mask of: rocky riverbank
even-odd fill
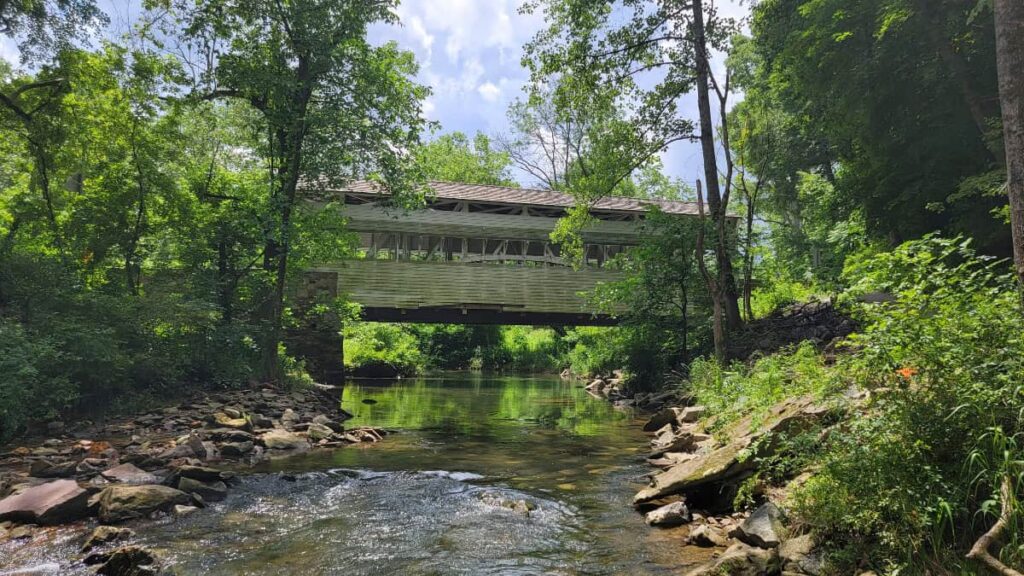
[[[812,536],[800,534],[786,525],[784,507],[785,487],[758,494],[756,500],[762,503],[752,510],[735,511],[735,498],[746,480],[756,475],[760,461],[781,452],[785,439],[807,432],[815,433],[832,409],[820,406],[807,397],[780,403],[759,419],[748,416],[711,435],[709,431],[713,421],[700,406],[675,406],[665,408],[653,415],[644,428],[652,437],[648,463],[659,470],[651,475],[650,485],[636,494],[634,503],[645,515],[648,524],[657,527],[687,525],[688,531],[683,545],[719,549],[713,560],[691,572],[690,576],[729,574],[756,576],[786,574],[816,576],[821,573],[822,559],[815,551]]]
[[[141,521],[191,514],[225,497],[239,470],[263,460],[318,449],[340,448],[350,444],[381,441],[385,431],[367,428],[346,429],[343,423],[352,416],[339,408],[337,394],[323,388],[286,392],[267,387],[205,395],[171,406],[104,423],[80,422],[69,425],[57,421],[49,424],[45,435],[30,437],[0,451],[0,542],[13,539],[28,541],[53,526],[76,523],[82,526],[100,524],[83,544],[81,561],[98,566],[97,574],[157,574],[160,561],[145,549],[123,544],[132,537],[132,530],[113,527],[129,521]]]

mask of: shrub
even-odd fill
[[[422,370],[425,365],[425,358],[419,347],[420,343],[414,335],[399,325],[386,323],[364,322],[347,323],[345,330],[344,363],[355,375],[376,376],[414,375]]]
[[[804,282],[800,282],[783,278],[777,278],[772,280],[765,285],[754,289],[751,295],[751,307],[755,318],[762,318],[784,307],[801,302],[806,302],[818,295],[818,291]]]
[[[787,398],[810,395],[820,399],[841,388],[841,381],[835,373],[827,369],[823,357],[810,342],[805,342],[794,348],[759,359],[749,365],[739,362],[723,367],[714,360],[698,359],[692,363],[688,385],[691,393],[716,416],[716,425],[724,426],[745,415],[752,414],[755,419],[765,414],[769,408]]]
[[[406,329],[416,336],[420,343],[420,349],[424,356],[426,367],[446,370],[463,369],[474,367],[483,367],[483,360],[486,350],[499,344],[501,338],[499,326],[483,325],[425,324],[421,325],[408,325]]]
[[[600,374],[609,374],[612,370],[624,368],[626,364],[625,359],[625,344],[622,330],[618,328],[586,327],[578,327],[568,331],[564,341],[568,347],[567,360],[569,367],[574,373],[586,376],[592,376]]]
[[[496,367],[513,371],[534,372],[555,371],[560,364],[557,335],[553,329],[527,326],[506,326],[501,333],[501,346],[503,358],[495,356],[493,360]]]
[[[1020,492],[1024,470],[1024,454],[1018,441],[1024,431],[1024,343],[1017,291],[1004,263],[978,257],[965,240],[930,237],[904,244],[889,253],[875,253],[852,259],[843,275],[851,285],[847,298],[866,292],[883,291],[896,297],[894,302],[872,305],[852,304],[866,329],[850,339],[857,353],[841,361],[834,370],[874,391],[867,413],[832,435],[817,476],[792,497],[794,516],[827,538],[838,574],[865,568],[904,574],[973,572],[976,568],[962,558],[965,551],[993,522],[1000,509],[999,487],[1003,477],[1011,477]],[[1002,547],[1004,561],[1018,565],[1024,558],[1020,533],[1016,531]],[[1011,521],[1019,524],[1019,508]]]
[[[19,324],[0,318],[0,383],[0,441],[21,430],[29,421],[53,418],[74,401],[77,394],[75,388],[58,368],[62,355],[48,338],[32,338]]]

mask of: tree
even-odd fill
[[[611,147],[618,151],[628,150],[635,156],[650,157],[677,140],[698,138],[701,142],[710,221],[713,227],[716,283],[708,287],[718,290],[726,323],[731,330],[742,324],[733,269],[728,210],[732,180],[732,169],[727,126],[723,125],[722,147],[726,160],[724,187],[721,183],[710,91],[715,90],[718,116],[724,120],[730,87],[728,77],[721,83],[711,74],[709,58],[712,50],[725,50],[736,23],[718,15],[714,7],[701,1],[660,0],[651,2],[560,0],[535,0],[526,4],[526,11],[543,7],[548,24],[527,47],[528,62],[538,83],[555,78],[569,92],[594,93],[606,86],[614,86],[617,101],[632,103],[624,115],[633,128],[628,139],[603,134],[601,139],[616,143]],[[695,90],[699,113],[699,128],[680,114],[680,102]],[[634,169],[643,162],[632,162],[624,164]]]
[[[414,165],[408,150],[415,146],[424,123],[420,103],[428,92],[409,78],[417,72],[413,57],[390,44],[374,47],[366,41],[367,26],[377,22],[395,22],[394,1],[343,1],[209,0],[198,2],[165,0],[162,4],[177,16],[169,33],[177,33],[185,50],[198,50],[210,66],[199,72],[193,97],[198,100],[231,98],[241,100],[260,113],[265,140],[258,152],[266,161],[269,178],[265,208],[263,266],[271,285],[262,307],[264,334],[260,342],[264,378],[279,377],[278,348],[281,342],[290,254],[295,236],[295,216],[301,183],[310,188],[335,187],[356,176],[376,180],[401,203],[420,196],[410,177]]]
[[[751,27],[757,68],[754,87],[743,87],[749,104],[783,112],[784,137],[777,140],[780,154],[767,166],[780,203],[791,198],[800,172],[822,176],[834,187],[843,213],[861,212],[869,236],[891,244],[937,230],[970,235],[989,253],[1006,254],[1008,228],[999,224],[1003,205],[1001,155],[992,152],[1003,148],[998,128],[997,84],[991,10],[975,0],[825,0],[810,3],[799,0],[763,0],[754,7]],[[801,235],[793,228],[795,241]]]
[[[508,153],[494,149],[490,137],[480,133],[476,134],[472,141],[461,131],[442,135],[418,148],[415,155],[418,164],[427,179],[446,181],[517,187],[517,183],[510,175],[510,159]]]
[[[9,37],[17,41],[22,51],[22,58],[39,64],[42,55],[50,55],[60,49],[68,47],[76,40],[84,39],[108,22],[108,18],[96,5],[95,0],[2,0],[0,4],[0,35]]]
[[[998,65],[999,87],[1007,171],[1007,192],[1009,200],[1015,271],[1022,290],[1022,306],[1024,306],[1024,3],[1012,0],[994,0],[996,39],[996,53]]]
[[[511,129],[510,134],[501,136],[499,142],[502,149],[516,166],[536,181],[537,185],[550,190],[569,190],[573,171],[588,153],[589,126],[593,124],[593,111],[582,110],[560,97],[560,91],[534,86],[525,100],[518,100],[510,105],[508,113]]]

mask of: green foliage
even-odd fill
[[[86,40],[102,26],[109,21],[108,17],[98,8],[94,0],[17,0],[0,3],[0,34],[15,39],[23,53],[23,60],[38,63],[44,61],[42,57],[60,49],[69,47],[76,41]]]
[[[639,389],[651,390],[662,383],[671,372],[684,369],[689,360],[699,355],[706,344],[710,313],[706,286],[698,271],[694,251],[697,229],[693,221],[670,216],[653,208],[647,213],[643,226],[644,235],[640,244],[618,263],[625,273],[621,281],[599,285],[591,296],[592,302],[608,313],[621,315],[622,325],[616,337],[604,346],[615,345],[619,350],[602,353],[607,358],[616,358],[631,375],[630,386]],[[676,181],[677,188],[684,188]]]
[[[72,404],[77,398],[76,390],[61,369],[62,355],[50,340],[44,337],[33,338],[18,324],[0,318],[0,372],[5,375],[0,381],[0,440],[6,439],[32,421],[56,417],[59,412]]]
[[[0,292],[13,316],[0,318],[11,347],[8,358],[14,363],[32,351],[32,365],[12,366],[12,372],[22,375],[10,382],[12,389],[0,394],[0,410],[17,414],[3,433],[10,433],[27,419],[56,417],[62,409],[85,411],[115,403],[130,405],[134,398],[154,398],[181,393],[193,387],[217,388],[240,385],[251,376],[256,354],[245,324],[223,325],[215,308],[203,302],[184,300],[179,294],[155,292],[128,299],[116,290],[67,289],[68,279],[57,258],[31,258],[18,254],[8,258],[0,275]],[[34,391],[33,407],[19,411],[19,398]]]
[[[427,178],[433,180],[518,187],[510,172],[510,158],[508,153],[495,150],[489,137],[480,132],[471,140],[461,132],[442,135],[417,149],[416,159]]]
[[[573,340],[571,335],[563,341],[554,329],[523,326],[422,325],[363,322],[357,320],[346,323],[345,334],[345,363],[356,375],[373,376],[410,375],[430,370],[457,370],[466,369],[521,372],[556,372],[566,364],[564,351]]]
[[[976,256],[966,240],[931,237],[903,244],[892,252],[865,254],[849,263],[845,276],[851,284],[850,296],[881,290],[896,296],[892,303],[855,306],[866,330],[850,339],[857,353],[841,361],[833,371],[874,392],[868,412],[831,437],[817,476],[793,497],[796,516],[828,539],[840,571],[868,557],[872,569],[924,574],[930,565],[970,571],[961,555],[998,514],[998,488],[1005,475],[1020,481],[1024,459],[1018,440],[1024,429],[1024,340],[1021,335],[1015,286],[1003,263]],[[1023,558],[1017,545],[1004,547],[1006,561],[1019,564]]]
[[[425,361],[425,368],[448,370],[475,368],[494,367],[493,355],[490,351],[499,347],[502,340],[502,328],[498,326],[476,325],[426,324],[422,325],[407,325],[406,329],[416,336]]]
[[[771,407],[788,398],[806,396],[820,399],[839,389],[842,381],[826,368],[824,359],[811,343],[804,343],[791,350],[758,359],[750,364],[738,362],[726,367],[721,366],[718,362],[701,358],[694,361],[690,368],[689,390],[701,405],[708,407],[709,411],[716,415],[715,428],[723,428],[742,417],[750,415],[756,421],[765,416]]]
[[[254,377],[280,376],[283,383],[303,380],[302,363],[281,355],[280,337],[286,323],[299,321],[287,298],[291,284],[305,267],[351,254],[354,235],[347,233],[338,207],[329,203],[311,211],[301,198],[298,182],[335,184],[359,177],[382,182],[399,204],[414,205],[420,198],[414,162],[406,150],[416,148],[421,127],[420,103],[428,90],[414,83],[415,60],[391,44],[372,46],[365,41],[367,25],[395,20],[389,4],[150,1],[129,39],[103,42],[96,50],[74,47],[105,19],[91,0],[45,1],[0,5],[1,34],[11,36],[36,56],[29,71],[15,71],[4,62],[0,71],[0,322],[20,325],[19,349],[52,350],[67,384],[25,417],[50,417],[54,410],[133,406],[195,387],[236,386]],[[174,54],[189,53],[199,45],[219,50],[185,66]],[[25,369],[18,372],[43,383],[57,375]],[[16,409],[12,398],[0,410]]]
[[[560,363],[559,356],[559,344],[557,336],[554,330],[550,328],[540,328],[528,326],[507,326],[501,332],[501,346],[494,361],[496,366],[502,369],[523,372],[542,372],[556,370]]]
[[[587,376],[606,375],[617,369],[625,368],[628,363],[625,352],[631,339],[628,330],[618,327],[578,327],[568,331],[564,339],[568,349],[566,356],[568,367],[576,374]]]
[[[807,283],[789,279],[779,275],[766,282],[764,286],[753,289],[752,294],[752,307],[755,318],[762,318],[789,305],[808,301],[820,295],[819,291]],[[761,268],[767,271],[771,268]]]
[[[360,322],[347,324],[345,330],[344,363],[355,375],[378,376],[409,376],[421,371],[425,364],[425,360],[419,348],[419,343],[413,334],[398,325],[386,323]]]
[[[810,466],[815,476],[791,493],[789,503],[792,519],[815,532],[827,551],[831,573],[842,574],[865,568],[892,574],[975,573],[978,568],[963,558],[966,551],[995,520],[1003,503],[998,491],[1005,477],[1018,486],[1024,475],[1024,386],[1024,339],[1019,328],[1018,294],[1004,262],[977,256],[968,240],[929,236],[885,252],[871,248],[849,258],[842,278],[850,288],[841,296],[844,307],[854,313],[864,330],[850,337],[845,353],[829,364],[808,342],[790,351],[725,367],[711,361],[695,360],[690,371],[689,389],[712,414],[713,430],[720,433],[743,417],[758,423],[770,407],[789,398],[811,396],[829,404],[852,387],[870,391],[870,401],[837,426],[826,421],[827,435],[815,431],[782,440],[783,446],[758,462],[759,474],[742,487],[736,504],[753,505],[765,484],[778,483]],[[1003,561],[1016,566],[1023,560],[1019,532],[1011,532],[1001,548]],[[894,296],[892,301],[862,305],[857,297],[882,292]],[[1021,524],[1020,504],[1011,503],[1013,527]]]
[[[899,242],[936,230],[972,235],[987,252],[1006,253],[1009,232],[991,214],[1006,201],[989,193],[989,187],[962,186],[963,182],[996,169],[1003,154],[999,126],[993,13],[976,0],[919,1],[915,0],[767,0],[753,8],[752,43],[733,59],[740,61],[745,98],[740,115],[767,109],[774,120],[758,130],[773,132],[770,162],[758,173],[773,184],[771,210],[787,227],[776,231],[783,238],[816,246],[851,216],[870,238]],[[818,199],[821,189],[798,192],[802,173],[826,180],[835,190]],[[820,254],[840,267],[843,254]],[[821,220],[821,207],[833,214]]]

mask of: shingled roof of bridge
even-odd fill
[[[574,200],[572,195],[546,190],[437,181],[431,181],[429,185],[438,199],[490,203],[494,203],[566,208],[573,206]],[[675,214],[698,215],[698,208],[696,202],[688,202],[658,199],[642,199],[613,196],[601,198],[593,208],[600,210],[627,212],[643,212],[651,205],[659,206],[666,213]],[[355,181],[346,186],[345,191],[361,194],[376,194],[380,192],[374,183],[366,181]]]

